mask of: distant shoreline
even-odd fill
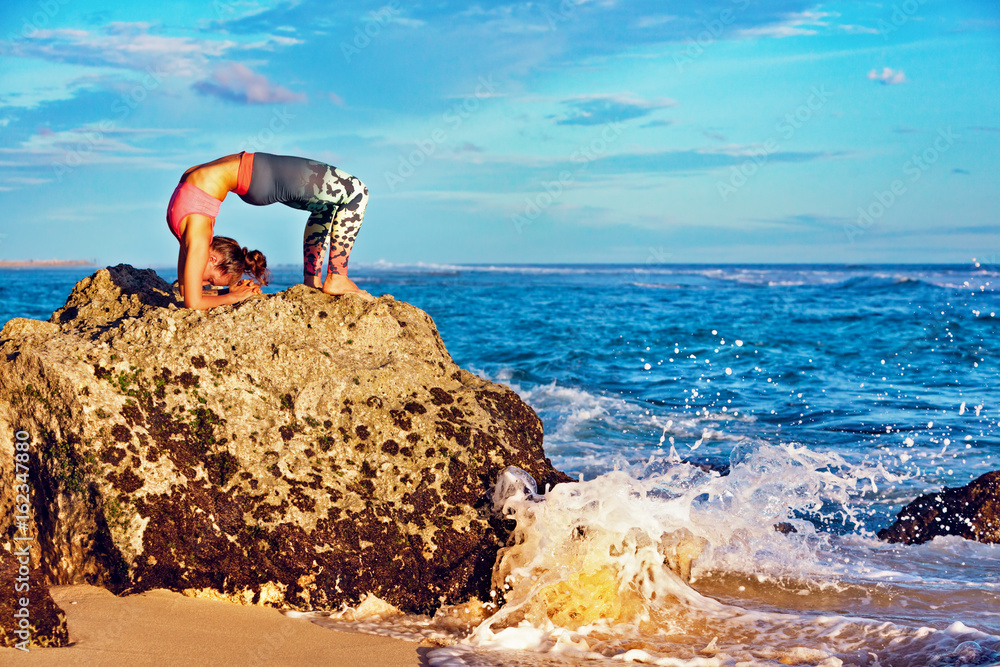
[[[66,267],[89,266],[95,265],[94,261],[86,260],[0,260],[0,268],[51,268]]]

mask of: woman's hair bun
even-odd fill
[[[244,246],[242,249],[244,256],[244,262],[246,266],[246,272],[253,276],[258,283],[262,285],[267,285],[270,281],[270,273],[267,268],[267,262],[263,253],[258,250],[249,250]]]

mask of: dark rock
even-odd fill
[[[48,323],[14,318],[0,331],[0,434],[22,429],[30,433],[34,520],[40,548],[39,572],[49,584],[91,583],[122,593],[161,587],[196,595],[296,609],[333,608],[370,592],[406,611],[427,612],[440,605],[488,595],[495,555],[508,536],[505,524],[489,513],[489,497],[499,472],[510,464],[530,472],[542,486],[568,480],[543,456],[541,420],[511,389],[483,380],[454,364],[428,314],[387,295],[369,303],[355,296],[332,297],[303,286],[205,312],[179,308],[168,285],[153,272],[119,265],[82,280]],[[13,457],[3,454],[0,464],[0,502],[9,507]],[[14,528],[7,515],[0,517],[0,538],[9,543]]]
[[[65,647],[69,642],[66,620],[63,610],[54,602],[47,588],[40,579],[37,570],[31,566],[38,554],[21,555],[16,558],[11,551],[0,548],[0,586],[4,592],[0,599],[0,646],[14,648],[20,644],[22,648],[35,647]],[[15,613],[26,616],[28,623],[27,633],[18,634],[20,619]],[[31,542],[19,541],[13,545],[15,551],[20,551]],[[28,562],[28,572],[26,576],[19,569],[22,564],[18,559]],[[22,598],[26,601],[27,605],[21,605]]]
[[[917,544],[929,541],[938,536],[955,535],[971,540],[987,543],[1000,543],[1000,471],[994,471],[985,474],[963,487],[951,489],[945,488],[942,492],[919,496],[898,514],[896,522],[890,527],[878,532],[878,538],[894,543]]]

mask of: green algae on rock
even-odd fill
[[[240,602],[298,609],[331,608],[370,592],[406,611],[427,612],[440,605],[488,595],[492,566],[508,530],[489,510],[489,495],[499,472],[510,464],[527,470],[543,485],[567,480],[543,455],[541,420],[514,392],[460,369],[450,357],[429,315],[388,295],[368,303],[354,296],[332,297],[301,285],[206,312],[179,308],[169,285],[153,272],[121,265],[101,270],[80,282],[49,322],[11,319],[0,334],[0,430],[25,429],[37,444],[31,456],[38,566],[49,584],[92,583],[122,594],[160,587]],[[9,502],[11,456],[3,457],[0,501]],[[0,535],[8,543],[14,526],[0,522]]]

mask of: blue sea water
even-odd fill
[[[561,627],[551,612],[512,641],[515,621],[479,631],[461,650],[441,653],[434,664],[489,664],[489,651],[518,648],[567,661],[617,656],[657,664],[847,664],[890,665],[998,664],[1000,660],[1000,548],[950,538],[919,546],[884,545],[872,533],[890,524],[901,507],[921,493],[960,486],[1000,465],[1000,266],[971,264],[950,266],[732,265],[359,266],[352,269],[354,281],[374,294],[391,294],[430,313],[457,364],[515,389],[544,419],[546,451],[556,466],[581,479],[577,494],[609,499],[624,482],[642,502],[624,511],[653,513],[672,507],[662,529],[684,528],[709,542],[694,568],[693,590],[655,578],[642,584],[660,595],[696,596],[726,605],[727,612],[706,605],[703,616],[722,619],[703,632],[668,633],[629,619],[604,619],[604,630]],[[14,316],[46,319],[90,269],[0,270],[0,323]],[[298,282],[300,267],[277,268],[269,293]],[[756,643],[733,639],[748,622],[770,638]],[[553,555],[526,556],[538,574],[557,569]],[[538,588],[509,595],[519,609],[532,609]],[[614,532],[622,520],[613,518],[608,500],[606,513],[589,520]],[[772,530],[775,521],[790,521],[798,531],[787,536]],[[539,520],[535,509],[517,516],[526,531]],[[663,611],[646,599],[647,619]],[[739,631],[729,624],[734,613],[742,619]]]

